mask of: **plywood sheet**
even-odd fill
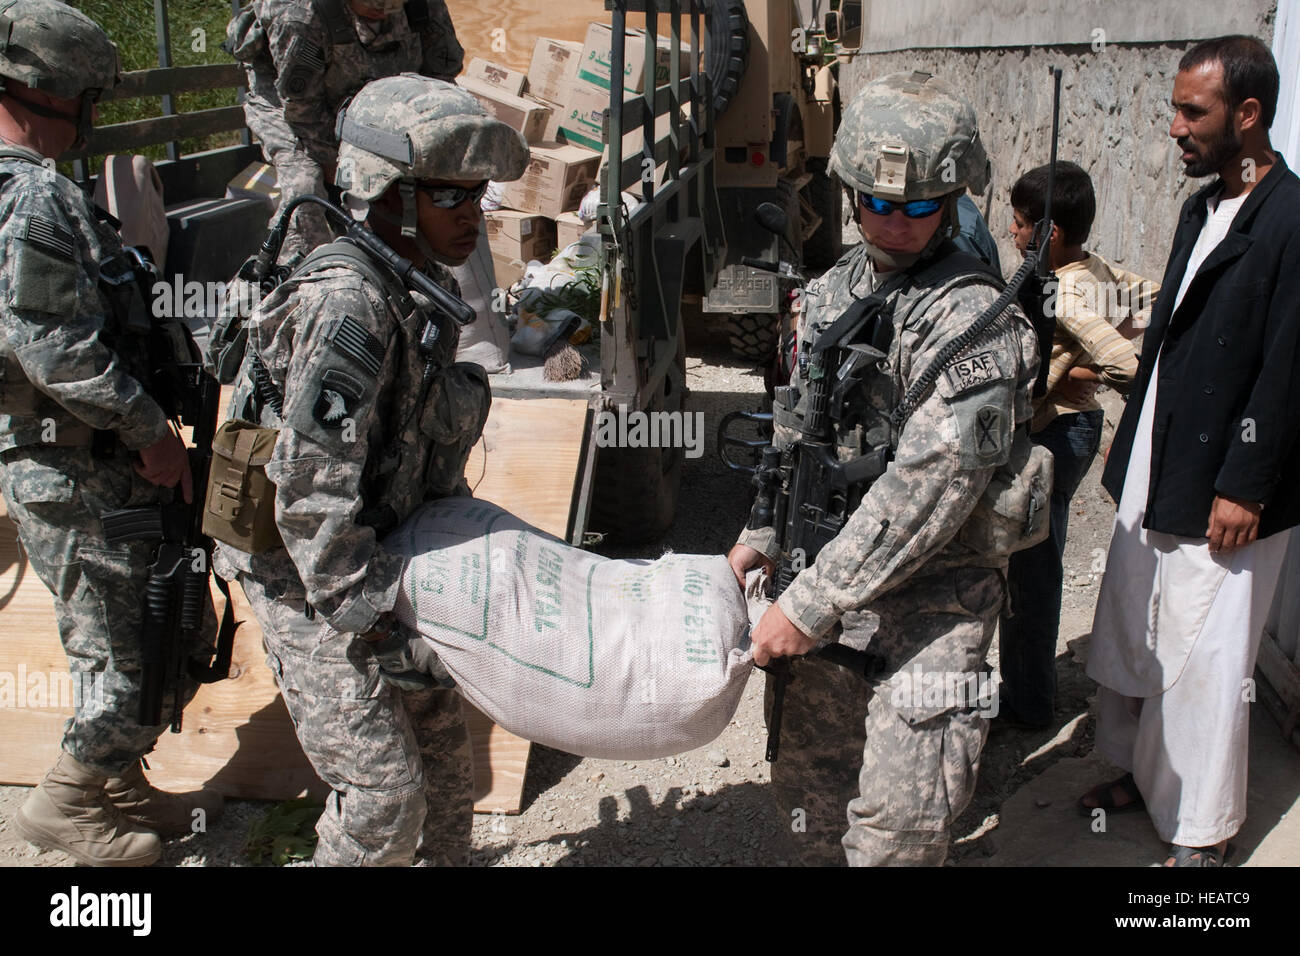
[[[231,679],[202,688],[186,711],[181,735],[164,734],[150,760],[152,778],[164,787],[178,790],[207,784],[230,796],[278,799],[325,790],[304,758],[264,658],[260,631],[237,586],[232,586],[236,617],[244,621],[237,632]],[[57,633],[50,594],[27,565],[8,517],[0,518],[0,737],[7,744],[0,752],[0,783],[35,784],[56,758],[64,722],[72,709],[71,687]],[[586,424],[587,404],[582,400],[550,399],[495,401],[482,440],[473,452],[466,474],[477,496],[507,507],[525,520],[562,538],[566,533]],[[466,705],[475,747],[475,800],[479,812],[519,812],[529,746]]]

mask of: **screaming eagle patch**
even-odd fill
[[[315,420],[324,428],[333,430],[342,428],[345,423],[353,419],[357,406],[363,395],[363,388],[360,382],[337,370],[327,370],[322,378],[320,390],[314,404],[312,413]]]

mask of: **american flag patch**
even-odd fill
[[[23,238],[62,257],[70,260],[74,259],[74,241],[72,232],[45,218],[33,214],[28,220]]]
[[[377,376],[386,350],[385,345],[358,322],[346,314],[337,324],[329,339],[333,347],[368,371],[373,376]]]
[[[297,55],[298,60],[306,66],[311,67],[313,72],[322,72],[325,68],[325,62],[322,49],[318,46],[309,42],[304,42],[301,49]]]

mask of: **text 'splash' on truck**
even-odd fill
[[[612,89],[604,124],[606,150],[601,172],[600,233],[605,254],[600,334],[591,374],[569,383],[543,382],[540,366],[519,361],[513,373],[492,376],[494,396],[585,398],[590,410],[566,537],[581,544],[590,529],[626,543],[653,542],[669,528],[675,510],[685,448],[600,448],[593,417],[602,410],[681,411],[686,396],[682,304],[701,303],[705,312],[724,313],[736,352],[762,363],[773,361],[797,277],[829,268],[840,252],[840,197],[825,173],[839,107],[832,67],[840,52],[858,48],[862,4],[844,0],[824,14],[821,0],[604,0],[612,16],[611,75],[621,75],[629,41],[624,29],[627,12],[645,13],[647,62],[654,62],[655,35],[667,36],[672,46],[668,82],[639,94]],[[172,67],[167,1],[154,0],[159,68],[127,72],[107,100],[162,99],[162,116],[98,127],[83,150],[60,158],[73,163],[73,177],[87,185],[100,156],[165,144],[168,158],[155,164],[165,192],[171,239],[161,275],[201,283],[228,282],[266,235],[266,205],[247,198],[225,198],[226,183],[262,155],[236,105],[178,113],[173,102],[178,93],[245,87],[244,70],[235,62]],[[180,140],[238,131],[241,144],[181,155]],[[655,179],[641,184],[645,203],[630,213],[616,197],[639,177],[653,155]],[[758,206],[772,201],[786,212],[787,234],[781,238],[758,225]],[[680,72],[685,48],[690,71]]]

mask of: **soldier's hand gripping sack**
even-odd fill
[[[530,526],[493,504],[454,496],[426,504],[384,542],[387,551],[407,556],[396,614],[432,646],[466,698],[502,727],[525,738],[574,754],[611,759],[649,759],[701,747],[722,732],[734,713],[751,671],[745,600],[724,557],[669,554],[655,561],[606,559],[570,546]]]

